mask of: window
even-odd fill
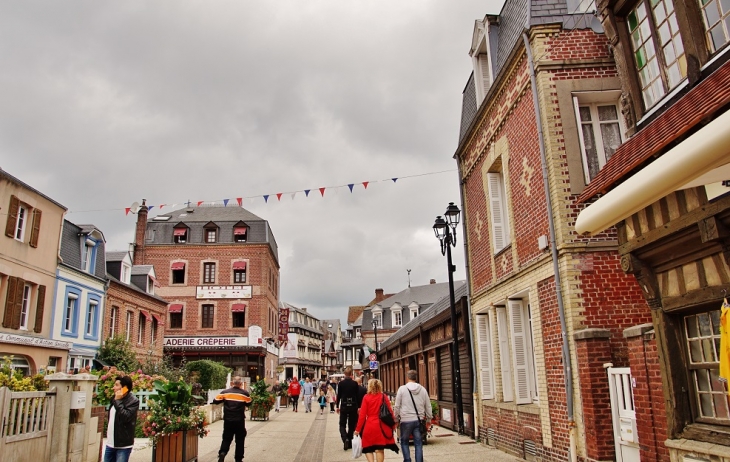
[[[216,264],[211,262],[207,262],[203,264],[204,273],[203,276],[203,283],[215,283],[215,274]]]
[[[512,376],[512,369],[510,357],[509,342],[509,331],[506,307],[496,307],[497,318],[498,340],[498,347],[500,358],[500,368],[502,383],[502,400],[505,402],[510,402],[514,400],[514,394]]]
[[[122,266],[121,278],[121,282],[125,283],[126,284],[130,284],[131,274],[129,265],[123,263]]]
[[[240,328],[245,327],[245,312],[233,312],[232,315],[232,327],[236,328]]]
[[[89,273],[93,273],[95,268],[94,267],[96,251],[95,252],[96,241],[90,238],[86,237],[82,237],[81,248],[82,254],[81,259],[82,267],[81,269]]]
[[[217,229],[213,228],[205,228],[206,243],[215,243],[216,241],[217,233]]]
[[[157,319],[153,318],[151,322],[151,343],[153,346],[156,342],[157,335],[158,331],[158,324]]]
[[[720,324],[720,309],[684,317],[684,328],[688,353],[691,391],[695,405],[695,421],[730,425],[730,402],[728,398],[727,385],[719,378]]]
[[[128,311],[126,313],[126,325],[125,340],[129,342],[130,340],[131,333],[132,327],[132,312]]]
[[[373,320],[378,328],[382,328],[382,313],[380,312],[373,312]]]
[[[98,301],[94,300],[90,300],[87,310],[86,319],[85,336],[90,337],[94,337],[96,329],[96,322],[98,307]]]
[[[170,326],[168,326],[172,329],[182,329],[183,325],[183,313],[182,308],[177,312],[173,312],[171,311],[169,315],[170,317]]]
[[[528,404],[537,399],[535,370],[533,362],[534,356],[532,346],[532,333],[530,329],[530,320],[529,305],[522,300],[508,300],[511,333],[512,360],[515,388],[515,398],[516,404]]]
[[[711,51],[714,52],[723,47],[730,39],[730,3],[726,0],[700,0],[700,6],[702,9],[704,22]]]
[[[145,234],[145,238],[146,242],[153,242],[155,238],[155,229],[147,229],[146,233]]]
[[[37,247],[40,228],[41,216],[41,211],[37,209],[33,209],[25,204],[21,203],[18,197],[10,195],[10,203],[7,212],[7,217],[5,234],[9,237],[24,243],[26,230],[28,226],[28,220],[32,218],[32,225],[29,242],[30,247]]]
[[[616,102],[588,102],[602,97],[593,93],[589,95],[574,96],[575,112],[578,118],[577,123],[586,179],[586,184],[591,181],[603,167],[622,143],[622,131],[618,108]],[[614,92],[606,92],[609,98],[613,98]]]
[[[394,311],[392,314],[392,319],[393,325],[394,327],[398,327],[402,326],[402,312],[400,311]]]
[[[64,317],[64,331],[71,334],[74,330],[74,320],[78,302],[78,295],[70,293],[67,296]]]
[[[246,281],[246,270],[244,269],[234,269],[233,272],[234,279],[234,283],[245,283]]]
[[[204,328],[214,328],[214,305],[202,305],[202,315],[201,320],[202,318],[201,327]]]
[[[187,242],[188,238],[188,230],[187,226],[182,228],[177,228],[173,229],[173,242],[177,244],[182,244]]]
[[[492,367],[491,332],[490,333],[491,325],[489,314],[485,315],[479,315],[476,317],[477,323],[478,346],[479,350],[479,375],[481,387],[482,399],[494,399],[494,385]]]
[[[185,263],[181,262],[175,262],[171,264],[172,280],[172,284],[185,284]]]
[[[508,216],[506,204],[506,194],[504,180],[503,176],[501,172],[493,173],[487,173],[490,206],[491,210],[492,233],[493,247],[496,254],[509,245],[510,239]]]
[[[154,289],[156,281],[154,277],[150,276],[148,276],[147,281],[147,293],[154,295]]]
[[[24,238],[25,229],[25,225],[27,220],[28,210],[24,205],[19,205],[17,211],[17,215],[14,235],[15,239],[22,242]]]
[[[111,310],[110,316],[109,333],[109,337],[113,337],[114,336],[116,332],[116,328],[119,312],[119,308],[115,306],[113,306]]]
[[[31,297],[31,285],[25,284],[23,288],[22,302],[20,316],[20,323],[19,328],[22,330],[28,330],[28,321],[30,309]]]
[[[139,313],[138,330],[138,335],[137,342],[138,344],[142,344],[144,343],[145,335],[146,323],[146,319],[143,313]]]
[[[246,242],[247,240],[247,232],[248,228],[245,226],[237,226],[235,227],[234,228],[234,242],[241,243]]]
[[[646,108],[652,107],[669,91],[678,85],[687,76],[687,68],[686,59],[672,0],[652,0],[651,4],[646,0],[642,0],[628,15],[627,20],[633,54],[643,98]]]

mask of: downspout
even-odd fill
[[[540,152],[540,156],[548,216],[551,251],[556,288],[556,294],[561,328],[563,369],[565,380],[567,414],[569,430],[569,455],[572,462],[577,462],[576,443],[576,426],[574,418],[573,385],[572,370],[566,319],[562,293],[562,282],[559,268],[558,253],[555,237],[555,227],[549,182],[545,147],[535,70],[531,47],[527,33],[523,32],[523,39],[527,55],[533,100],[535,112]]]
[[[462,165],[457,155],[457,165],[459,177],[459,190],[462,209],[463,213],[462,228],[465,269],[466,301],[466,313],[462,312],[462,317],[465,323],[465,333],[472,332],[472,313],[470,296],[471,292],[470,286],[469,257],[468,245],[466,236],[467,224],[467,214],[465,210],[464,182],[462,172]],[[478,423],[482,421],[482,409],[479,403],[476,378],[477,374],[476,364],[474,350],[474,336],[469,337],[470,345],[471,377],[473,407],[475,416],[473,416],[475,425],[474,436],[475,440],[479,440]]]

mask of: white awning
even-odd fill
[[[727,111],[707,125],[612,190],[582,211],[576,221],[576,231],[580,234],[595,234],[604,230],[661,199],[674,191],[695,185],[695,180],[712,171],[730,163],[730,111]]]

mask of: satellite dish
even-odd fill
[[[136,214],[139,211],[140,207],[139,203],[135,201],[135,202],[132,203],[130,208],[131,212]]]

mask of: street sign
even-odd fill
[[[377,370],[378,368],[378,361],[370,361],[370,369],[373,370]]]
[[[377,355],[375,353],[371,353],[369,356],[369,361],[377,361]]]

